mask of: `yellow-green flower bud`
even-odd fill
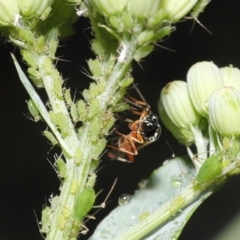
[[[103,15],[108,17],[113,15],[117,15],[119,13],[123,12],[127,5],[128,0],[90,0],[91,5],[92,4],[96,11],[97,11]]]
[[[33,17],[41,17],[43,13],[47,10],[47,8],[51,6],[53,2],[53,0],[17,0],[18,7],[20,11],[20,14],[24,17],[30,18]]]
[[[161,4],[161,7],[165,9],[166,12],[167,10],[168,15],[167,15],[169,20],[173,22],[176,22],[182,18],[190,12],[190,11],[195,5],[198,1],[199,0],[163,0]]]
[[[185,129],[181,129],[179,128],[175,125],[173,123],[167,114],[162,102],[161,99],[160,99],[158,103],[158,109],[159,115],[161,120],[165,126],[173,135],[179,142],[186,146],[189,146],[194,141],[193,134],[188,130],[184,128]]]
[[[198,124],[200,119],[200,115],[197,113],[192,104],[190,98],[188,94],[187,83],[183,81],[174,81],[169,83],[162,89],[160,98],[163,104],[163,106],[167,114],[173,123],[175,125],[180,128],[189,128],[191,124],[193,126],[194,126]]]
[[[209,121],[214,130],[218,133],[225,137],[239,136],[240,132],[240,92],[238,89],[231,87],[223,87],[213,92],[209,100]]]
[[[20,18],[19,11],[17,4],[15,0],[0,0],[0,27],[12,26],[16,26],[19,24],[18,22]]]
[[[234,68],[234,67],[230,65],[231,66],[227,67],[220,68],[220,71],[223,79],[224,85],[225,86],[230,86],[238,89],[239,91],[240,89],[240,70],[238,68]]]
[[[128,11],[134,16],[138,18],[147,18],[151,17],[158,12],[161,8],[160,6],[161,0],[131,0],[129,1],[128,2]]]
[[[193,105],[199,114],[206,117],[208,116],[208,102],[209,98],[213,91],[223,86],[223,80],[220,71],[216,65],[211,62],[200,62],[195,64],[188,70],[187,77],[188,91]]]

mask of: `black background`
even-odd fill
[[[15,51],[19,61],[21,61],[17,51],[9,44],[3,40],[0,49],[0,158],[1,162],[0,173],[0,239],[7,240],[17,239],[22,240],[41,239],[34,213],[35,209],[38,218],[43,207],[50,195],[58,193],[59,182],[53,169],[45,158],[53,160],[53,153],[59,150],[55,148],[48,154],[51,147],[41,133],[47,127],[43,122],[35,123],[25,117],[28,111],[25,101],[29,99],[28,95],[19,80],[11,59],[9,53]],[[189,20],[177,24],[176,29],[167,40],[161,43],[151,55],[141,62],[141,66],[134,64],[132,73],[138,85],[148,102],[152,107],[153,112],[157,113],[157,103],[161,89],[168,82],[174,80],[185,80],[186,74],[191,65],[199,61],[212,61],[220,67],[231,64],[240,68],[240,0],[213,0],[206,9],[199,19],[214,35],[211,35],[196,23],[191,32],[193,21]],[[119,162],[111,162],[107,158],[103,158],[102,168],[99,172],[96,187],[96,192],[104,188],[104,193],[100,194],[97,201],[101,202],[105,197],[115,178],[118,177],[118,182],[110,198],[111,200],[106,209],[99,212],[96,220],[92,221],[87,225],[92,231],[98,221],[114,207],[117,203],[118,196],[123,193],[133,193],[139,180],[148,177],[154,169],[161,165],[164,160],[172,155],[166,143],[168,141],[176,155],[182,155],[187,153],[164,128],[161,138],[155,143],[143,149],[132,164],[126,164]],[[212,196],[197,209],[183,231],[180,240],[211,240],[235,216],[240,209],[240,176],[233,178],[219,191]],[[87,68],[86,60],[93,56],[90,50],[89,40],[91,36],[88,21],[82,18],[77,23],[75,27],[77,34],[62,42],[57,55],[70,62],[59,61],[57,65],[64,78],[69,79],[66,84],[79,92],[88,86],[90,81],[81,71]],[[45,98],[42,90],[42,97]],[[166,50],[168,48],[174,51]]]

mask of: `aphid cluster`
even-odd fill
[[[136,120],[128,119],[124,119],[129,122],[128,126],[131,130],[129,134],[125,134],[118,132],[116,129],[115,132],[118,136],[112,140],[109,141],[111,145],[107,145],[109,150],[107,155],[113,160],[117,160],[132,163],[134,160],[134,155],[138,155],[138,150],[157,140],[160,136],[161,132],[161,127],[160,127],[157,115],[153,114],[151,110],[150,105],[148,104],[138,88],[134,83],[133,85],[134,87],[139,96],[140,96],[141,100],[138,100],[129,95],[124,96],[124,101],[128,103],[131,111],[134,115],[138,115],[140,117]]]

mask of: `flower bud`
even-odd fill
[[[108,17],[123,12],[127,5],[128,0],[90,0],[91,5],[92,4],[96,11],[97,11],[103,15]]]
[[[159,11],[160,11],[161,7],[160,6],[161,0],[132,0],[128,1],[128,11],[134,16],[138,18],[147,18],[151,17]]]
[[[41,17],[41,16],[47,9],[47,8],[51,6],[53,2],[53,0],[17,0],[18,7],[22,16],[30,18],[33,17]]]
[[[209,121],[214,130],[218,133],[225,137],[239,136],[240,132],[240,91],[235,88],[231,87],[222,87],[222,88],[215,90],[212,94],[209,100]]]
[[[188,91],[193,105],[199,114],[206,117],[208,116],[208,100],[213,91],[223,86],[223,80],[220,71],[216,65],[211,62],[200,62],[195,64],[188,70],[187,77]]]
[[[240,90],[240,70],[238,68],[234,68],[234,67],[230,65],[231,66],[227,67],[220,68],[220,71],[223,79],[224,85],[225,86],[230,86],[235,88],[239,90]]]
[[[167,114],[165,109],[164,109],[162,101],[161,102],[161,98],[158,103],[158,109],[159,115],[161,120],[165,126],[173,135],[179,142],[186,146],[189,146],[194,140],[193,135],[189,130],[185,129],[181,129],[174,125],[173,123]]]
[[[0,27],[13,26],[19,25],[18,24],[18,20],[20,19],[19,10],[17,6],[17,4],[15,0],[7,0],[9,1],[4,0],[0,0]]]
[[[169,83],[162,89],[161,94],[161,100],[163,104],[165,110],[167,114],[173,123],[175,125],[180,128],[189,128],[191,124],[193,126],[198,124],[200,119],[200,115],[197,113],[192,104],[189,96],[186,82],[182,81],[174,81]]]
[[[161,7],[164,8],[167,12],[168,19],[173,22],[176,22],[185,16],[194,6],[198,1],[199,0],[163,0],[161,4]]]

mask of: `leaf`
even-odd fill
[[[215,187],[210,187],[207,189],[202,189],[201,187],[193,188],[193,178],[195,174],[195,168],[188,158],[181,157],[169,160],[168,163],[155,170],[149,180],[145,188],[136,191],[134,195],[128,204],[121,206],[119,206],[108,215],[98,226],[94,233],[88,240],[96,240],[100,239],[109,240],[129,240],[145,239],[149,240],[158,239],[164,240],[177,239],[186,223],[194,211],[202,202],[206,198],[215,190]]]

